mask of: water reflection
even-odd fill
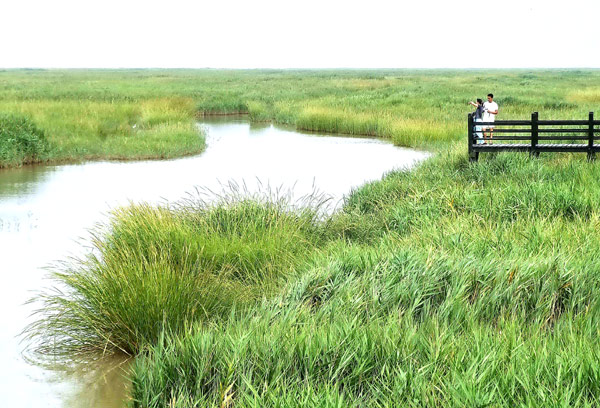
[[[73,376],[76,376],[76,387],[74,387],[72,392],[65,395],[65,401],[64,406],[70,408],[125,407],[130,397],[130,392],[129,369],[134,359],[123,357],[114,357],[94,363],[94,370],[87,372],[79,371],[73,374],[67,374],[61,381],[73,381]]]
[[[43,364],[43,368],[50,373],[46,380],[48,384],[63,390],[58,393],[61,400],[61,407],[70,408],[124,407],[130,399],[130,392],[129,369],[134,360],[130,357],[119,355],[100,359],[91,363],[84,363],[66,367],[61,365]],[[71,387],[65,388],[64,384],[71,384]]]
[[[142,201],[153,203],[178,200],[197,187],[219,190],[222,184],[234,179],[252,191],[263,185],[294,187],[294,194],[300,197],[316,189],[331,195],[337,202],[353,188],[370,180],[379,179],[383,173],[395,168],[406,168],[427,157],[427,153],[398,148],[379,140],[306,134],[268,124],[254,124],[224,118],[199,124],[208,130],[207,150],[198,156],[166,161],[125,162],[103,162],[58,166],[40,166],[0,172],[0,269],[3,273],[3,284],[0,288],[0,307],[3,311],[3,329],[0,333],[0,393],[3,407],[81,407],[88,406],[119,407],[126,390],[126,381],[122,381],[124,364],[107,372],[105,364],[93,365],[94,371],[77,370],[74,375],[52,372],[25,362],[21,355],[23,347],[17,336],[29,321],[33,306],[24,304],[34,292],[48,286],[47,273],[43,268],[54,261],[81,255],[87,249],[79,242],[96,223],[106,221],[106,214],[114,207]]]
[[[271,125],[269,123],[261,122],[253,122],[249,124],[250,130],[251,132],[260,130],[264,129],[268,129]],[[211,123],[213,124],[222,123],[228,123],[223,119],[213,119]],[[228,122],[231,123],[231,120]],[[280,126],[280,128],[284,128],[282,127]]]
[[[51,177],[53,166],[26,166],[26,167],[15,169],[4,169],[0,170],[0,197],[18,197],[22,200],[28,196],[36,193],[36,188],[43,184],[44,180]]]

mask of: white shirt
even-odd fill
[[[492,102],[488,101],[484,102],[483,106],[485,110],[483,117],[483,121],[486,122],[494,122],[496,114],[489,113],[489,111],[496,111],[498,110],[498,106],[496,102],[492,101]]]

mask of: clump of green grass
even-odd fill
[[[5,167],[38,162],[43,160],[48,150],[48,145],[44,131],[37,127],[35,123],[25,116],[10,114],[0,113],[0,168]]]
[[[175,206],[152,207],[148,205],[136,205],[113,212],[110,224],[96,230],[91,241],[92,251],[87,257],[60,266],[53,274],[57,289],[40,294],[35,300],[40,302],[39,318],[26,330],[30,337],[38,340],[38,355],[68,358],[91,356],[118,351],[129,354],[138,354],[145,346],[156,344],[161,332],[184,333],[193,323],[210,324],[235,310],[242,310],[259,299],[272,293],[319,244],[321,233],[318,212],[313,207],[291,212],[288,199],[273,200],[240,196],[210,203],[199,199],[189,199]]]

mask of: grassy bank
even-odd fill
[[[368,135],[392,139],[397,145],[444,148],[448,142],[464,137],[465,114],[469,109],[467,102],[493,91],[500,106],[500,118],[528,118],[532,111],[540,111],[540,118],[586,118],[589,111],[597,111],[600,106],[600,87],[590,85],[600,80],[600,70],[523,70],[487,71],[331,70],[309,71],[253,70],[5,70],[0,72],[0,112],[25,115],[47,134],[50,148],[42,160],[167,158],[198,152],[204,147],[193,125],[194,116],[215,113],[248,113],[251,120],[291,124],[302,130]]]
[[[34,162],[66,162],[104,159],[115,160],[162,159],[182,156],[202,151],[204,147],[204,136],[195,125],[193,118],[195,112],[192,101],[182,98],[164,98],[132,102],[97,101],[89,98],[81,99],[65,99],[53,100],[0,100],[0,112],[25,118],[45,133],[47,142],[45,149],[36,156],[35,160],[8,160],[0,156],[0,167],[11,167]],[[0,141],[6,149],[11,148],[14,144],[6,140]],[[4,120],[0,116],[0,127]]]
[[[134,406],[277,406],[595,406],[600,402],[598,340],[600,309],[598,275],[600,271],[599,201],[600,188],[592,181],[600,177],[600,167],[572,157],[555,157],[535,161],[524,155],[501,154],[470,165],[459,146],[408,173],[394,173],[353,193],[343,212],[335,216],[328,225],[332,239],[297,279],[291,279],[281,295],[254,308],[252,313],[226,319],[210,329],[199,327],[188,336],[162,339],[148,355],[138,359],[134,371]]]

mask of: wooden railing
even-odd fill
[[[542,152],[580,152],[587,153],[588,159],[593,160],[596,152],[600,150],[600,144],[595,143],[600,137],[599,120],[594,121],[594,115],[591,111],[587,120],[539,120],[537,111],[531,114],[531,120],[500,120],[493,122],[476,122],[470,114],[468,118],[468,129],[469,157],[471,161],[477,161],[480,152],[517,151],[528,152],[532,155],[537,156]],[[489,126],[493,126],[493,132],[489,130],[483,131]]]

